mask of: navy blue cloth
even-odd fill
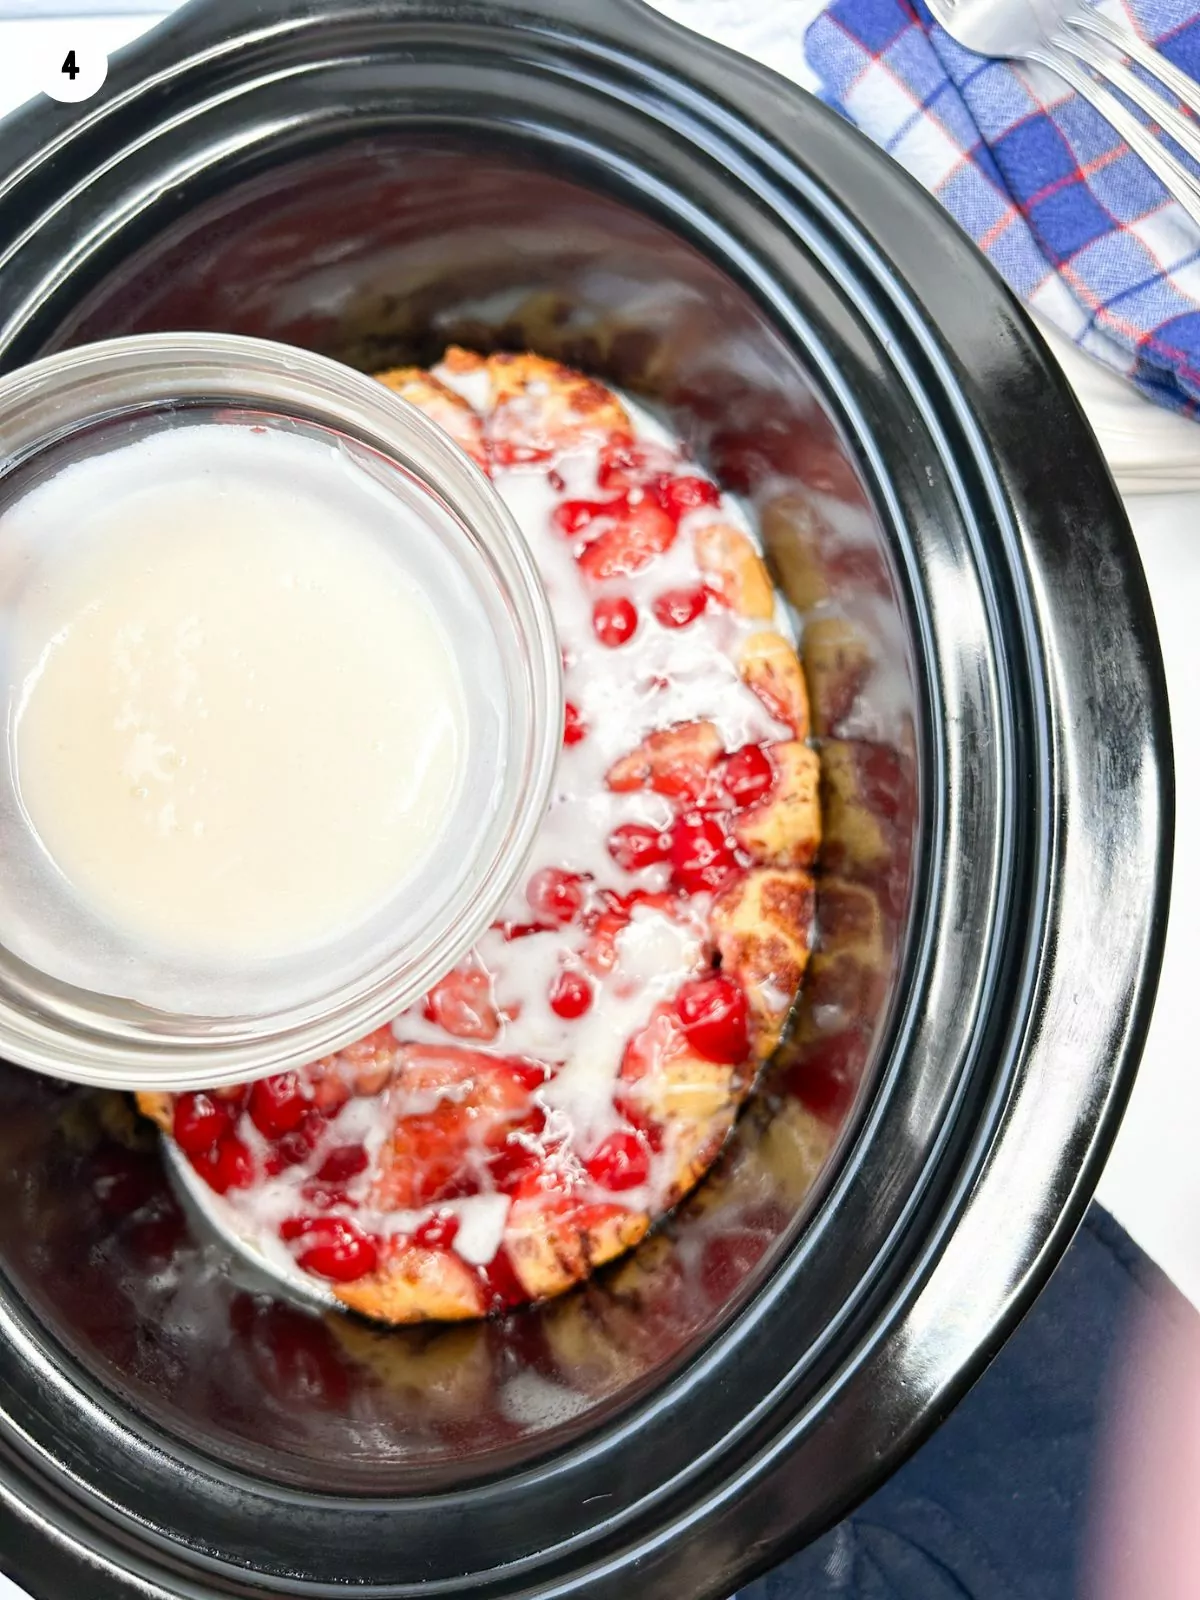
[[[1116,1393],[1109,1379],[1129,1325],[1155,1300],[1176,1293],[1110,1216],[1095,1206],[1040,1299],[980,1381],[942,1427],[887,1484],[833,1531],[764,1578],[740,1590],[737,1600],[1068,1600],[1081,1595],[1079,1573],[1096,1451],[1109,1423]]]

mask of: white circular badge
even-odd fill
[[[106,79],[108,68],[108,57],[89,36],[90,30],[66,21],[37,28],[34,44],[37,86],[57,101],[74,103],[86,100],[98,91]]]

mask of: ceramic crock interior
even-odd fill
[[[0,1067],[0,1268],[81,1374],[217,1461],[302,1488],[370,1493],[492,1475],[592,1428],[695,1354],[795,1241],[813,1212],[845,1131],[862,1107],[884,1033],[908,922],[917,803],[913,648],[879,522],[810,377],[751,297],[695,248],[634,209],[512,155],[399,136],[352,143],[274,168],[224,192],[140,247],[59,325],[51,347],[149,330],[221,330],[291,341],[367,369],[436,358],[447,343],[537,350],[578,365],[653,401],[724,483],[754,501],[778,579],[805,624],[805,655],[823,761],[827,836],[819,897],[820,939],[794,1032],[712,1176],[641,1250],[568,1298],[487,1324],[391,1331],[291,1302],[195,1225],[168,1185],[154,1137],[123,1096],[77,1090]]]

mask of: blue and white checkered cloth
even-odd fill
[[[943,202],[1021,297],[1083,349],[1134,381],[1152,399],[1189,415],[1200,416],[1200,230],[1103,119],[1047,71],[988,60],[963,50],[933,23],[921,0],[836,0],[808,28],[808,62],[822,81],[824,97],[880,144]],[[1100,9],[1133,24],[1143,37],[1193,78],[1200,77],[1200,0],[1107,0]]]

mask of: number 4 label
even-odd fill
[[[77,24],[58,23],[37,29],[37,87],[54,99],[64,102],[80,102],[88,99],[100,89],[107,77],[108,63],[106,54],[95,45],[89,44],[85,28],[81,30]]]

